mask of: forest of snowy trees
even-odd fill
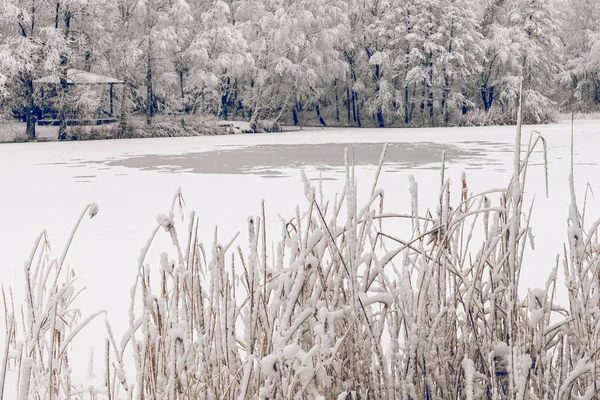
[[[515,121],[518,87],[523,77],[526,121],[541,122],[550,120],[556,111],[593,111],[600,101],[600,2],[585,0],[150,0],[4,0],[0,5],[0,106],[4,115],[19,113],[30,123],[41,104],[36,79],[53,74],[60,77],[56,98],[92,112],[98,105],[97,96],[88,95],[86,88],[66,91],[66,70],[72,68],[107,75],[127,82],[114,93],[118,109],[129,114],[144,115],[149,125],[155,115],[211,114],[224,119],[272,119],[301,125],[315,123],[344,126],[419,126],[506,123]]]

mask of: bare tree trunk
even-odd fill
[[[59,123],[58,140],[66,140],[67,122],[67,109],[68,105],[67,98],[68,87],[67,64],[68,61],[66,55],[62,55],[61,58],[60,75],[59,79],[60,83],[59,102],[59,110],[58,117]]]
[[[404,94],[404,116],[405,124],[408,125],[411,121],[412,117],[412,113],[411,106],[409,103],[410,94],[409,91],[409,85],[407,81],[408,74],[409,68],[409,60],[408,56],[410,52],[410,47],[407,47],[405,54],[406,54],[405,68],[404,81],[405,79]],[[413,105],[414,108],[414,102]]]
[[[30,107],[27,107],[26,116],[26,134],[27,138],[31,140],[35,140],[36,136],[36,119],[35,115]]]
[[[119,123],[118,136],[122,138],[125,134],[127,121],[126,120],[126,99],[125,84],[123,84],[122,87],[121,93],[120,116]]]
[[[357,77],[353,58],[353,54],[348,54],[350,53],[345,52],[346,58],[350,66],[350,71],[352,80],[351,97],[351,107],[353,116],[353,120],[356,125],[361,126],[359,113],[358,108],[358,96],[354,88],[357,80]],[[348,97],[350,101],[350,96],[348,96]]]
[[[152,6],[149,1],[146,8],[146,18],[147,40],[147,54],[146,60],[147,64],[146,77],[146,87],[147,91],[146,106],[146,122],[147,126],[151,126],[154,113],[153,81],[153,47],[152,30],[153,24],[151,12]]]
[[[339,100],[339,98],[337,86],[337,78],[334,82],[335,101],[336,105],[336,121],[339,125],[340,119]]]
[[[385,127],[383,112],[381,101],[377,109],[377,116],[378,126],[381,128]],[[381,88],[380,85],[380,80],[381,76],[380,72],[380,68],[379,64],[376,64],[375,67],[376,92],[379,93]]]
[[[179,80],[180,92],[180,96],[182,100],[183,101],[185,97],[184,90],[184,86],[183,71],[181,70],[179,70]],[[186,105],[186,112],[188,112],[187,107]]]
[[[296,102],[295,106],[294,107],[296,111],[296,121],[300,127],[300,130],[304,129],[303,128],[303,120],[302,116],[303,112],[303,107],[301,103]]]
[[[31,76],[26,77],[23,81],[26,87],[25,93],[26,99],[27,104],[25,108],[26,130],[26,135],[29,140],[34,140],[36,136],[36,121],[35,110],[34,95],[33,80]]]
[[[229,110],[229,102],[230,86],[231,82],[229,77],[227,77],[226,82],[223,89],[222,88],[221,99],[221,116],[224,120],[228,120]]]
[[[152,69],[151,40],[149,34],[148,41],[149,41],[147,59],[146,85],[147,89],[146,110],[146,123],[149,127],[152,123],[152,119],[154,114],[154,107],[152,73],[153,73]]]
[[[408,86],[404,86],[404,104],[405,124],[409,125],[410,120],[409,101],[409,91]]]
[[[292,108],[292,114],[294,126],[297,126],[299,122],[298,117],[298,116],[295,104]]]
[[[67,133],[67,112],[68,103],[67,99],[68,89],[68,65],[69,61],[67,53],[61,55],[59,71],[60,90],[59,125],[58,140],[65,140]],[[69,41],[71,20],[72,16],[71,11],[67,8],[64,12],[65,31],[64,34],[66,40]],[[57,1],[57,17],[58,19],[59,5]]]
[[[350,125],[351,123],[351,107],[350,90],[348,86],[346,89],[347,101],[346,100],[347,111],[347,125]]]
[[[327,125],[321,114],[319,105],[318,104],[315,106],[315,110],[317,115],[319,119],[319,121],[322,127],[328,126]]]
[[[448,99],[450,90],[449,89],[449,77],[447,76],[445,72],[444,73],[444,88],[442,96],[441,107],[441,112],[443,113],[444,117],[444,121],[446,124],[449,123],[449,116]]]
[[[55,15],[55,29],[58,29],[59,25],[60,15],[60,1],[58,1],[56,2]]]
[[[353,90],[352,89],[353,108],[354,112],[355,120],[359,128],[360,127],[362,126],[360,116],[359,104],[358,99],[358,93],[357,93]]]
[[[432,88],[433,86],[433,56],[430,51],[429,58],[429,72],[428,95],[428,99],[429,117],[432,124],[435,124],[434,115],[434,96]]]
[[[35,78],[29,73],[19,72],[19,81],[24,85],[24,89],[26,104],[24,109],[26,126],[26,135],[29,140],[34,140],[36,136],[36,116],[35,114],[36,110],[35,106],[33,80]],[[28,33],[24,25],[19,22],[20,32],[21,36],[25,38],[29,38],[29,35],[33,36],[36,20],[36,8],[35,3],[32,2],[30,12],[31,23],[30,28],[30,32]]]
[[[355,124],[357,121],[357,117],[356,98],[356,94],[354,90],[352,90],[352,104],[353,120]]]
[[[415,103],[414,100],[412,100],[410,103],[409,120],[412,121],[412,119],[415,107]],[[412,95],[413,99],[416,97],[416,88],[417,87],[413,88],[413,92]]]
[[[489,112],[490,106],[488,102],[487,89],[484,84],[482,84],[481,89],[481,97],[484,108],[484,110],[487,114],[488,110]]]

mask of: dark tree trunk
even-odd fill
[[[20,72],[19,75],[19,80],[24,85],[25,103],[23,120],[26,124],[26,136],[31,140],[35,139],[36,135],[36,110],[34,97],[33,76],[27,73]],[[33,35],[36,19],[36,11],[35,2],[32,2],[30,12],[31,23],[30,28],[31,29],[29,34]],[[20,28],[20,33],[24,39],[28,37],[27,29],[20,21],[18,24]]]
[[[153,6],[149,0],[146,9],[145,24],[147,45],[146,64],[146,77],[145,81],[146,87],[146,122],[147,126],[151,126],[153,117],[155,113],[154,105],[153,84],[153,34],[152,36],[154,23],[151,11]]]
[[[182,100],[185,98],[184,90],[184,86],[183,71],[181,70],[179,70],[179,80],[180,92],[180,96]]]
[[[59,25],[60,15],[60,2],[58,1],[56,2],[55,15],[55,29],[58,29]]]
[[[126,99],[125,84],[122,85],[121,98],[121,108],[120,112],[119,131],[119,136],[122,137],[125,135],[126,129]]]
[[[337,86],[337,78],[334,82],[335,101],[336,105],[336,121],[339,125],[340,119],[339,102],[339,98]]]
[[[404,91],[404,111],[405,117],[404,115],[405,124],[409,124],[410,122],[409,100],[409,91],[408,86],[405,86]]]
[[[238,82],[235,78],[232,84],[231,105],[233,113],[233,119],[235,120],[241,108],[243,108],[243,107],[240,100],[239,102],[237,95],[238,95]]]
[[[488,87],[486,85],[482,85],[481,92],[481,96],[484,107],[484,111],[487,112],[491,109],[494,99],[494,86]]]
[[[229,104],[230,82],[230,78],[228,77],[222,93],[221,96],[221,115],[224,120],[228,120],[229,110],[228,108]]]
[[[36,119],[35,112],[34,95],[33,80],[30,76],[24,81],[26,88],[26,92],[25,90],[27,104],[25,108],[26,135],[30,140],[34,140],[36,136]]]
[[[67,10],[64,15],[65,29],[65,38],[69,39],[68,38],[70,34],[70,24],[72,16],[72,15],[71,11]]]
[[[26,134],[27,138],[31,140],[35,140],[36,136],[36,118],[34,113],[28,108],[26,116]]]
[[[34,2],[32,2],[31,7],[31,34],[33,35],[34,30],[36,23],[36,3]]]
[[[378,127],[382,128],[385,127],[383,112],[380,107],[377,111],[377,115]]]
[[[109,114],[112,119],[113,116],[113,99],[114,93],[113,86],[115,86],[111,83],[110,85],[109,83]]]
[[[432,123],[434,123],[434,96],[432,88],[433,86],[433,62],[432,55],[430,52],[429,57],[429,72],[428,95],[428,99],[429,117]]]
[[[93,62],[92,52],[88,50],[88,51],[85,52],[84,59],[84,67],[85,71],[90,72],[91,72],[91,70]]]
[[[433,91],[430,87],[429,91],[428,100],[429,117],[432,123],[433,121],[434,123],[434,96]]]
[[[383,112],[383,110],[380,102],[377,109],[377,116],[378,126],[381,128],[385,127]],[[380,69],[379,64],[375,64],[375,69],[376,91],[378,94],[381,88],[380,85]]]
[[[352,105],[353,119],[354,123],[360,126],[360,118],[358,112],[358,95],[354,89],[355,84],[357,79],[356,72],[354,69],[354,65],[352,63],[351,68],[353,85],[352,90]]]
[[[304,108],[302,103],[301,102],[297,102],[295,108],[296,106],[297,112],[298,123],[301,131],[303,128],[303,114]]]
[[[410,102],[409,120],[412,121],[413,116],[414,114],[415,104],[414,100]],[[416,96],[416,86],[413,90],[412,96],[413,100]]]
[[[447,102],[448,100],[450,90],[449,89],[449,78],[445,73],[444,80],[444,87],[441,104],[441,112],[443,113],[444,117],[444,121],[447,125],[449,122],[449,111]]]
[[[351,123],[351,105],[350,90],[348,86],[346,89],[347,101],[346,100],[347,111],[347,125],[350,125]]]
[[[297,126],[299,122],[298,120],[298,116],[296,108],[296,106],[293,106],[292,109],[292,113],[294,126]]]
[[[408,45],[405,52],[405,73],[404,78],[405,82],[404,91],[404,111],[405,117],[404,115],[405,124],[409,124],[411,121],[412,114],[410,110],[409,99],[410,98],[409,93],[409,86],[407,82],[408,73],[409,69],[409,56],[411,49]],[[408,28],[409,32],[413,29],[409,26]]]
[[[324,119],[323,119],[321,114],[319,105],[317,104],[315,108],[317,116],[318,116],[319,120],[320,123],[322,127],[327,126],[327,125]]]
[[[152,123],[152,119],[154,115],[154,110],[153,87],[153,76],[152,65],[151,60],[152,60],[150,48],[152,47],[149,45],[147,60],[146,83],[147,90],[146,109],[146,123],[149,127]],[[150,41],[150,37],[148,40]]]
[[[60,100],[58,118],[59,123],[58,140],[66,140],[67,122],[67,93],[68,89],[67,76],[67,57],[63,55],[61,58],[60,75],[59,79],[60,83]]]
[[[449,124],[449,112],[448,101],[450,90],[450,78],[447,73],[446,69],[444,67],[444,86],[443,97],[441,105],[441,111],[444,116],[444,120],[445,124]],[[451,26],[450,33],[450,42],[448,46],[448,54],[452,54],[453,49],[452,45],[453,41],[452,39],[454,36],[454,25]]]
[[[59,123],[58,140],[65,140],[67,133],[67,119],[68,107],[69,107],[67,99],[68,91],[68,77],[67,75],[69,59],[67,54],[62,54],[60,58],[60,68],[59,66],[60,74],[59,78],[60,86],[60,94],[59,117],[58,115]],[[65,30],[64,35],[66,40],[68,41],[70,33],[70,26],[72,14],[67,8],[64,13]],[[57,3],[57,15],[59,10],[59,3]]]
[[[357,122],[357,116],[356,97],[356,93],[353,89],[352,92],[352,104],[353,120],[356,125]]]
[[[358,93],[356,93],[353,89],[353,101],[355,120],[358,127],[362,126],[360,117],[360,113],[358,97]]]
[[[481,97],[485,112],[488,112],[489,108],[490,108],[488,103],[486,89],[482,84],[481,91]]]
[[[348,54],[346,51],[345,55],[350,67],[351,79],[352,77],[351,99],[352,103],[351,104],[353,119],[354,123],[360,126],[360,118],[358,108],[358,95],[354,88],[356,84],[357,78],[355,67],[353,60],[353,54]]]

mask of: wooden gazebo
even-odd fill
[[[124,81],[120,80],[114,78],[76,69],[68,69],[66,75],[67,81],[67,85],[107,85],[109,90],[109,99],[108,118],[98,118],[92,121],[66,121],[70,124],[79,123],[90,123],[97,124],[115,122],[114,115],[113,96],[114,98],[114,85],[124,84]],[[34,80],[34,84],[56,85],[60,85],[60,78],[58,74],[53,74],[51,75]],[[37,122],[41,125],[54,125],[59,123],[55,118],[48,119],[44,117]]]

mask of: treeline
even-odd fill
[[[99,108],[98,95],[90,95],[90,87],[67,90],[66,72],[70,67],[110,76],[127,82],[115,95],[118,112],[144,114],[149,125],[156,114],[209,113],[223,118],[272,119],[298,124],[318,123],[330,125],[371,126],[422,126],[514,122],[520,83],[523,79],[526,121],[539,122],[551,120],[556,109],[590,111],[600,103],[600,3],[587,0],[220,0],[5,0],[0,6],[0,76],[3,110],[21,110],[30,124],[42,98],[36,80],[49,74],[59,77],[54,100],[58,108],[73,107],[92,113]]]

